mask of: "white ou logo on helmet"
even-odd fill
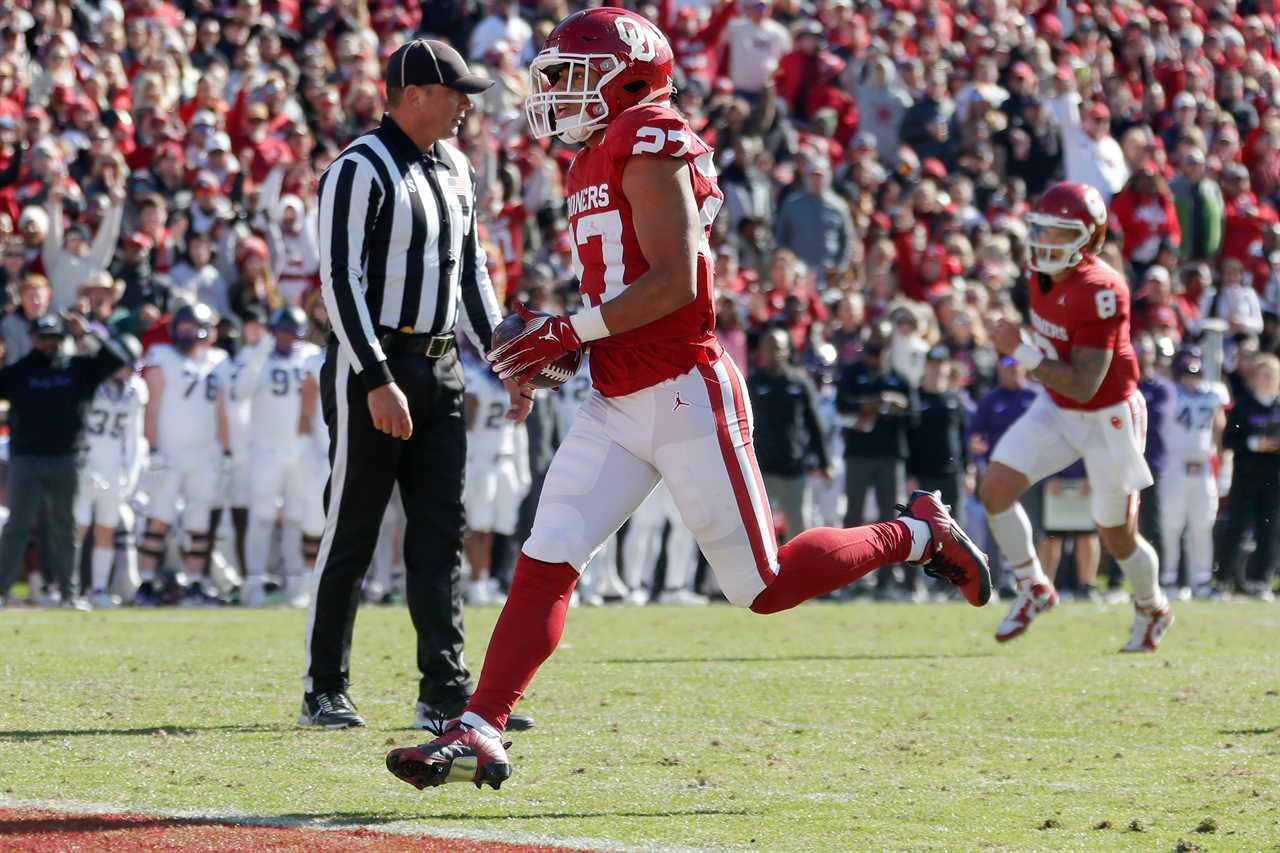
[[[1097,189],[1089,185],[1084,192],[1084,203],[1089,214],[1096,224],[1101,225],[1106,222],[1107,210],[1106,205]]]
[[[614,20],[619,36],[630,48],[630,59],[637,61],[651,61],[656,58],[658,46],[658,35],[650,28],[634,20],[624,17],[619,17]]]

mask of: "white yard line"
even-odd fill
[[[359,830],[396,835],[497,842],[546,847],[554,846],[609,853],[709,853],[709,848],[614,842],[595,838],[560,836],[514,831],[500,831],[442,826],[411,820],[369,824],[360,824],[316,818],[270,816],[223,810],[168,809],[70,801],[25,799],[0,794],[0,808],[31,809],[75,815],[94,814],[138,815],[210,821],[229,825],[328,831],[354,831]],[[486,820],[478,817],[477,822]]]

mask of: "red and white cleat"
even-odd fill
[[[1164,635],[1174,622],[1174,614],[1167,600],[1160,604],[1143,607],[1135,604],[1135,615],[1130,638],[1127,644],[1120,649],[1121,653],[1153,652],[1157,650]]]
[[[995,637],[998,642],[1006,642],[1019,636],[1024,633],[1037,616],[1058,604],[1059,597],[1052,583],[1047,580],[1019,585],[1018,593],[1009,612],[997,628]]]
[[[490,726],[476,727],[467,726],[455,719],[446,723],[442,735],[431,742],[418,746],[393,750],[386,755],[386,766],[392,774],[419,789],[455,782],[472,782],[479,788],[486,783],[496,790],[512,773],[511,763],[507,754],[499,732]]]
[[[958,588],[971,605],[978,607],[986,605],[991,596],[992,588],[987,557],[972,541],[950,515],[948,507],[942,503],[940,493],[917,490],[910,495],[906,505],[897,507],[902,515],[927,523],[933,537],[925,555],[918,563],[928,575],[946,580]]]

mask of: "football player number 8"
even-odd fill
[[[580,217],[576,224],[575,241],[578,246],[586,245],[593,237],[601,240],[601,255],[605,269],[602,281],[590,280],[579,271],[581,278],[581,292],[593,308],[601,305],[605,294],[621,285],[624,271],[622,233],[623,229],[620,211],[613,209]]]
[[[1099,319],[1107,319],[1113,316],[1117,313],[1117,302],[1115,292],[1108,290],[1100,290],[1095,294],[1095,298]]]

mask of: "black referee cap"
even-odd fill
[[[440,41],[429,39],[415,39],[401,46],[388,59],[385,74],[386,85],[390,88],[402,88],[412,85],[441,84],[463,93],[472,94],[483,92],[493,85],[493,80],[471,73],[463,57],[450,46]]]

